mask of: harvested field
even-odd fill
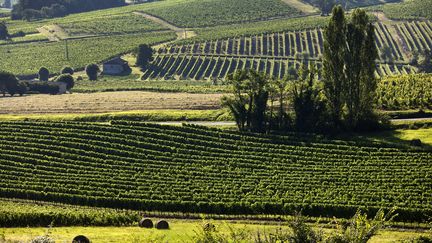
[[[132,91],[125,92],[109,92],[86,94],[79,93],[62,95],[33,95],[21,97],[0,97],[0,114],[41,114],[64,113],[96,113],[118,111],[143,110],[172,109],[205,110],[203,109],[216,109],[220,108],[220,100],[223,94],[199,94],[177,93],[159,93]]]

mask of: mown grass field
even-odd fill
[[[127,243],[150,242],[193,242],[196,235],[195,231],[199,231],[203,221],[178,220],[171,221],[171,230],[142,229],[137,227],[63,227],[57,228],[55,227],[50,230],[52,238],[57,242],[68,242],[76,236],[81,234],[87,236],[95,243],[113,243],[122,242]],[[231,229],[244,232],[251,232],[251,241],[256,237],[256,232],[271,232],[280,229],[289,231],[289,228],[285,226],[269,225],[261,225],[257,224],[239,223],[212,221],[224,235],[230,234]],[[0,228],[0,238],[3,235],[6,240],[15,241],[27,241],[37,236],[46,234],[48,228]],[[422,235],[428,235],[424,232],[408,231],[382,230],[380,234],[372,238],[371,243],[389,243],[398,242],[406,240],[411,240]]]

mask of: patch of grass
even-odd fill
[[[194,237],[197,230],[202,226],[203,222],[199,220],[170,220],[170,230],[143,229],[138,227],[65,227],[57,228],[55,227],[51,229],[51,236],[57,242],[68,242],[78,235],[86,235],[92,242],[97,243],[101,242],[105,243],[118,242],[130,243],[135,242],[194,242]],[[251,224],[217,221],[211,223],[217,227],[218,231],[224,234],[228,234],[233,231],[242,231],[248,233],[252,242],[257,232],[269,233],[279,229],[286,230],[290,229],[286,226]],[[6,240],[27,241],[36,236],[46,234],[48,228],[2,228],[0,232],[4,234]],[[398,241],[409,240],[424,234],[423,232],[407,231],[400,231],[384,230],[372,238],[371,243],[386,243]],[[332,230],[325,230],[328,234]]]

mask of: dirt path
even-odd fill
[[[299,0],[282,0],[282,1],[291,6],[303,12],[303,13],[310,14],[314,14],[319,13],[319,10],[313,6],[305,3],[303,1]]]
[[[190,38],[196,36],[196,33],[193,31],[183,28],[178,27],[162,19],[152,15],[141,12],[133,12],[134,14],[142,16],[147,19],[163,26],[168,28],[173,31],[176,32],[178,38],[176,39],[185,39]]]
[[[46,25],[36,29],[39,31],[39,32],[47,37],[49,41],[60,41],[69,37],[68,36],[67,32],[64,29],[57,25],[53,24],[54,25]]]

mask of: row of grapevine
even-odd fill
[[[432,23],[429,21],[414,21],[412,22],[403,22],[396,25],[397,30],[403,38],[404,43],[406,43],[408,51],[415,51],[420,52],[426,50],[432,50]]]
[[[323,29],[311,29],[309,30],[267,34],[244,37],[209,41],[202,43],[196,43],[185,45],[172,45],[158,49],[158,54],[190,54],[213,55],[256,56],[286,57],[298,59],[317,59],[321,57],[323,50]],[[380,55],[384,48],[390,48],[389,58],[394,62],[400,63],[406,61],[408,57],[405,54],[404,46],[397,41],[388,24],[376,23],[376,42]],[[425,21],[425,22],[406,23],[401,25],[406,25],[419,26],[418,31],[412,31],[407,33],[409,38],[415,39],[420,37],[425,39],[424,44],[428,46],[430,42],[430,35],[429,31],[430,23]]]
[[[200,80],[207,79],[224,78],[229,74],[241,69],[253,69],[265,73],[270,76],[277,78],[283,78],[287,73],[290,68],[298,69],[302,63],[308,64],[315,63],[319,68],[322,63],[312,60],[304,60],[306,61],[285,58],[269,57],[246,57],[230,55],[192,55],[166,54],[161,54],[156,56],[152,64],[146,70],[142,77],[143,80],[151,80],[160,79],[164,80],[183,79],[189,79]],[[415,72],[413,68],[407,65],[395,64],[379,64],[377,71],[377,76],[382,76],[408,74]]]
[[[0,171],[0,197],[29,199],[83,205],[144,210],[240,214],[247,213],[270,213],[283,214],[302,209],[305,214],[312,216],[348,216],[360,207],[372,210],[382,207],[387,208],[398,206],[401,221],[424,220],[432,210],[432,169],[429,164],[432,159],[431,153],[393,147],[388,144],[373,144],[328,140],[310,135],[264,136],[249,135],[191,126],[180,127],[116,121],[112,125],[66,122],[1,122],[0,127]]]

